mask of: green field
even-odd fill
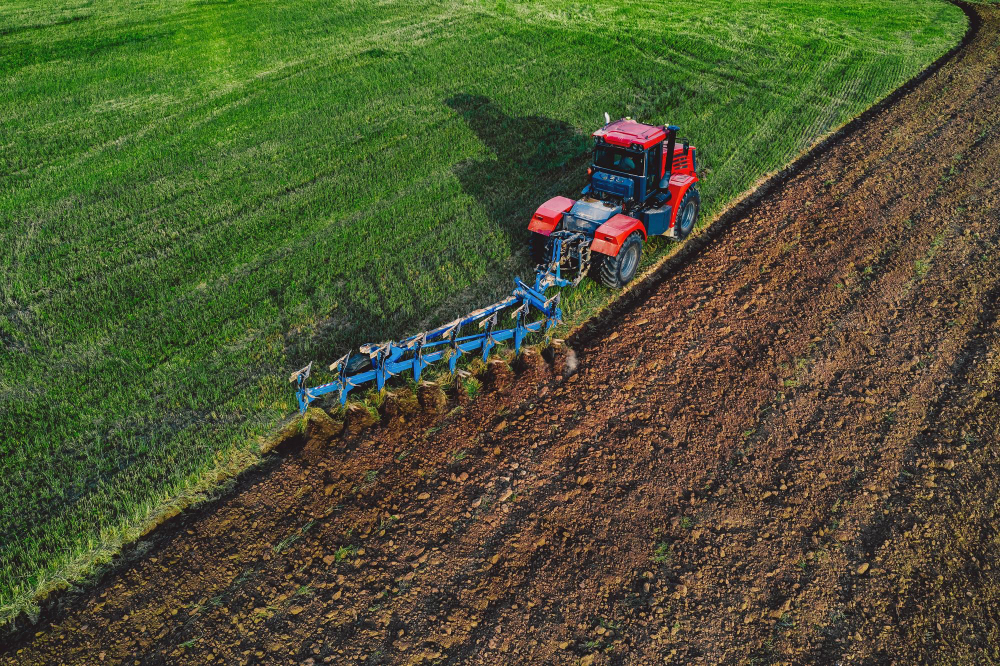
[[[699,147],[704,218],[913,75],[957,42],[967,25],[960,9],[939,0],[701,0],[431,2],[187,0],[14,0],[0,6],[0,404],[0,604],[9,612],[100,546],[142,522],[153,506],[192,485],[217,461],[251,448],[294,408],[287,373],[313,359],[330,362],[352,345],[416,331],[507,292],[514,274],[529,275],[524,226],[533,208],[552,194],[574,194],[582,183],[589,132],[601,125],[604,113],[678,125]],[[565,306],[578,317],[610,295],[587,282]],[[670,249],[658,241],[646,262]]]

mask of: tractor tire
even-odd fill
[[[604,256],[600,263],[598,274],[599,281],[604,285],[613,289],[619,289],[632,280],[638,271],[639,264],[641,260],[643,243],[641,233],[637,231],[628,236],[616,256]]]
[[[686,192],[680,203],[674,229],[674,237],[678,240],[682,240],[686,238],[694,228],[697,222],[700,210],[700,194],[696,187],[692,186]]]
[[[543,264],[546,260],[546,249],[549,238],[542,234],[535,232],[531,232],[530,247],[531,259],[536,264]]]

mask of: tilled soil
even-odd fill
[[[0,664],[111,663],[713,663],[984,663],[1000,661],[1000,549],[996,515],[1000,507],[1000,10],[981,7],[982,24],[965,47],[928,79],[835,144],[664,276],[650,293],[574,343],[578,369],[567,379],[535,356],[492,382],[484,394],[444,417],[396,417],[358,437],[295,445],[213,505],[172,520],[145,544],[144,555],[52,611],[50,620],[6,649]]]

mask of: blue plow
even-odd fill
[[[524,338],[529,334],[547,331],[562,320],[559,293],[547,299],[544,292],[551,287],[576,286],[582,279],[589,264],[589,240],[583,234],[560,231],[551,235],[546,254],[551,260],[538,266],[534,286],[529,286],[516,277],[512,295],[501,301],[431,330],[414,335],[403,340],[364,344],[358,350],[369,358],[371,368],[350,374],[350,352],[329,366],[336,378],[332,381],[313,387],[307,385],[313,363],[291,374],[290,382],[295,384],[300,412],[304,413],[311,402],[327,394],[336,393],[343,405],[351,390],[373,382],[380,391],[388,378],[409,372],[419,382],[422,371],[436,361],[447,360],[449,369],[454,375],[458,360],[464,354],[478,352],[485,361],[497,343],[513,339],[515,353],[519,353]],[[513,328],[497,329],[498,316],[512,307]],[[462,329],[477,323],[482,332],[462,336]],[[563,277],[563,269],[577,270],[573,280]],[[545,317],[528,322],[532,308]]]

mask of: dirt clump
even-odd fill
[[[322,409],[310,408],[303,417],[304,424],[298,427],[304,430],[302,437],[304,441],[303,450],[304,456],[311,460],[317,459],[323,456],[325,448],[340,437],[345,428],[344,421],[334,419]]]
[[[549,371],[549,366],[541,353],[537,350],[533,348],[527,348],[514,358],[512,366],[516,373],[520,375],[525,374],[529,374],[540,378]]]
[[[351,404],[346,408],[344,427],[344,433],[347,438],[354,438],[358,436],[365,430],[376,424],[378,420],[376,416],[366,405],[356,404]]]
[[[558,379],[566,379],[573,375],[578,368],[578,358],[575,350],[573,349],[562,340],[554,340],[551,345],[544,350],[544,354],[551,365],[553,373]]]
[[[514,373],[510,365],[505,361],[501,359],[491,359],[488,363],[487,370],[484,376],[484,383],[488,386],[495,389],[501,389],[509,385],[514,380]]]
[[[438,414],[442,413],[446,410],[448,403],[448,397],[440,385],[434,382],[423,382],[419,385],[417,395],[420,406],[426,412],[434,414]]]
[[[419,411],[420,407],[419,401],[411,390],[404,388],[387,393],[385,400],[382,407],[382,415],[387,420],[403,417],[411,416]]]

